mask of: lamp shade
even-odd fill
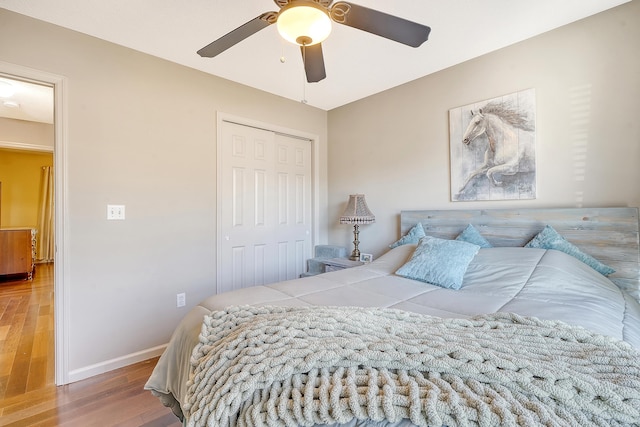
[[[292,2],[281,8],[277,21],[277,27],[278,31],[283,38],[288,41],[295,44],[308,46],[320,43],[328,37],[331,31],[331,19],[323,9],[316,3],[312,1],[306,2],[299,2]]]
[[[349,196],[349,200],[346,208],[340,218],[340,224],[368,224],[375,223],[375,216],[369,209],[366,202],[364,194],[355,194]]]

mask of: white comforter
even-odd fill
[[[387,307],[447,318],[468,318],[475,315],[497,312],[509,312],[551,320],[558,320],[626,341],[640,350],[640,305],[606,278],[572,257],[561,252],[550,250],[515,248],[493,248],[480,250],[466,272],[462,289],[450,290],[397,276],[393,273],[413,254],[414,245],[405,245],[392,250],[372,263],[360,267],[212,296],[191,310],[177,328],[166,350],[145,387],[156,395],[177,414],[181,415],[180,402],[184,402],[192,351],[197,343],[204,315],[234,305],[323,306]]]

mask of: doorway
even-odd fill
[[[40,97],[40,101],[34,101],[37,97],[33,95],[33,102],[45,102],[50,110],[49,124],[53,127],[53,140],[50,147],[45,147],[33,138],[21,141],[17,133],[0,138],[0,146],[4,148],[31,151],[48,150],[52,153],[55,173],[54,194],[54,216],[53,233],[55,237],[54,254],[54,331],[55,349],[54,353],[55,375],[54,381],[56,385],[68,384],[68,367],[67,360],[68,336],[65,332],[69,314],[66,306],[68,290],[64,280],[67,263],[65,256],[65,236],[64,215],[66,200],[64,189],[66,170],[64,151],[67,131],[65,118],[66,78],[54,74],[0,61],[0,80],[5,82],[0,100],[2,107],[7,107],[5,101],[9,100],[11,112],[0,110],[3,117],[25,122],[36,121],[33,117],[40,117],[42,105],[32,105],[19,95],[25,95],[16,90],[9,96],[11,89],[7,84],[14,85],[21,90],[26,88],[47,90],[50,95],[48,100],[41,101],[47,97]],[[11,101],[19,105],[11,105]]]

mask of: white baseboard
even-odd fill
[[[168,345],[166,344],[158,346],[109,360],[70,371],[68,375],[69,384],[75,382],[85,379],[129,365],[156,357],[162,354]]]

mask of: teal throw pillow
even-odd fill
[[[393,249],[394,248],[402,245],[409,244],[417,244],[420,239],[426,235],[423,227],[421,223],[417,223],[410,231],[397,241],[389,245],[389,248]]]
[[[493,247],[480,233],[473,225],[469,224],[456,238],[456,240],[470,243],[475,244],[483,248],[489,248]]]
[[[461,289],[464,275],[470,263],[480,249],[478,245],[456,240],[447,240],[426,236],[420,240],[410,260],[397,270],[396,274],[403,277],[420,281],[451,289]]]
[[[574,257],[588,265],[600,273],[606,276],[615,272],[615,270],[597,260],[591,256],[585,253],[568,241],[553,228],[547,224],[544,229],[525,245],[526,248],[532,248],[553,249],[561,251]]]

